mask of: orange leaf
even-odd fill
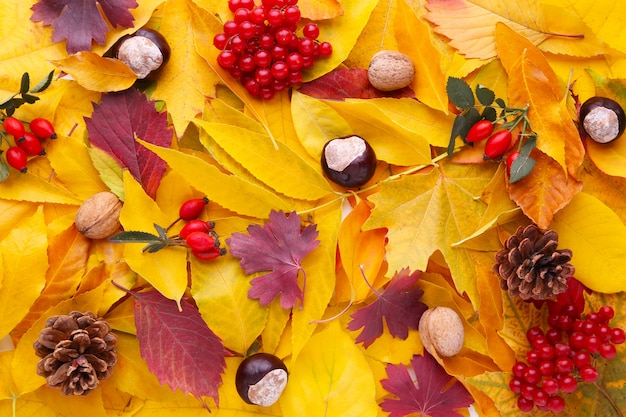
[[[582,183],[566,175],[564,171],[556,161],[543,153],[535,149],[530,155],[537,161],[532,174],[515,183],[508,185],[509,195],[529,218],[535,222],[541,228],[547,228],[556,212],[566,206],[576,193],[582,189]]]

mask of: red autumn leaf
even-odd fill
[[[56,43],[67,38],[66,49],[69,54],[91,50],[92,39],[102,45],[105,41],[105,36],[109,28],[102,14],[104,15],[112,26],[133,27],[134,18],[128,9],[138,7],[136,0],[41,0],[31,7],[32,12],[31,21],[41,21],[45,25],[51,25],[54,30],[52,40]],[[102,11],[100,12],[98,4]]]
[[[342,100],[348,98],[353,98],[366,99],[387,97],[400,98],[416,98],[413,90],[408,87],[398,90],[389,92],[385,92],[375,89],[370,83],[367,76],[367,70],[356,68],[354,69],[336,69],[312,81],[301,86],[300,92],[319,99],[325,99]]]
[[[280,295],[280,305],[286,309],[294,307],[298,300],[303,301],[303,290],[297,285],[298,272],[302,270],[306,280],[306,275],[301,265],[303,258],[320,244],[317,239],[318,233],[315,225],[310,225],[301,229],[300,219],[296,213],[292,212],[288,216],[282,212],[271,211],[269,221],[264,226],[252,225],[247,228],[248,234],[236,233],[226,240],[232,255],[241,259],[240,264],[246,274],[267,271],[272,271],[258,276],[251,281],[251,287],[248,293],[249,298],[259,299],[261,305],[267,305],[275,298]]]
[[[122,167],[127,168],[136,180],[141,184],[148,195],[154,197],[162,176],[166,167],[165,162],[154,153],[138,143],[134,138],[140,138],[147,142],[164,147],[169,147],[172,139],[172,132],[168,125],[166,113],[157,111],[153,102],[148,100],[144,94],[140,93],[137,89],[132,88],[121,92],[102,95],[101,104],[94,104],[94,110],[91,118],[85,118],[90,141],[92,145],[106,152],[118,161]]]
[[[221,375],[225,367],[225,358],[226,351],[220,339],[209,329],[196,308],[185,299],[181,299],[181,312],[174,301],[166,298],[156,291],[141,293],[131,293],[135,298],[135,320],[141,355],[146,361],[149,369],[154,373],[162,384],[167,383],[173,390],[180,389],[197,397],[204,396],[212,397],[218,405],[218,388],[222,382]]]
[[[398,398],[387,398],[380,404],[383,411],[390,412],[389,417],[402,417],[414,413],[421,416],[442,417],[462,417],[454,410],[468,407],[473,401],[471,395],[459,381],[455,381],[450,385],[452,379],[430,354],[425,351],[424,356],[414,355],[411,361],[411,371],[404,365],[388,364],[386,368],[388,379],[381,380],[382,387]],[[414,374],[414,380],[410,374]]]
[[[408,267],[395,274],[385,290],[381,293],[377,293],[378,299],[366,307],[361,308],[351,315],[352,319],[348,325],[348,329],[353,330],[363,329],[356,339],[357,344],[361,342],[366,349],[372,343],[383,334],[383,317],[386,322],[391,335],[401,339],[407,339],[409,329],[418,329],[419,320],[428,307],[419,301],[424,291],[415,286],[422,272],[417,270],[410,275]]]

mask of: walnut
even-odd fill
[[[415,68],[413,63],[408,56],[396,51],[384,50],[375,54],[371,59],[368,70],[368,78],[371,84],[377,89],[383,91],[391,91],[403,88],[411,84],[415,74]]]
[[[419,323],[419,332],[420,338],[425,349],[433,355],[437,354],[443,357],[450,357],[459,353],[463,347],[464,339],[464,328],[460,317],[455,311],[447,307],[438,306],[430,309],[423,313]]]
[[[102,239],[107,238],[114,234],[120,227],[119,217],[123,205],[116,195],[110,192],[99,192],[87,199],[79,208],[75,217],[75,224],[79,232],[85,236],[92,239]]]

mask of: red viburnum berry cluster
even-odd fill
[[[526,361],[517,361],[512,368],[513,376],[509,383],[510,389],[518,395],[517,404],[520,411],[531,412],[535,406],[540,410],[558,413],[564,409],[565,403],[563,395],[574,392],[580,383],[593,383],[599,378],[598,367],[602,360],[609,360],[616,355],[616,345],[624,343],[626,336],[624,330],[611,327],[609,323],[615,313],[611,306],[601,306],[598,311],[581,314],[584,307],[582,284],[570,277],[568,283],[568,292],[559,295],[556,300],[548,302],[549,314],[547,320],[550,328],[544,332],[540,327],[532,327],[527,332],[527,338],[531,346],[526,355]]]
[[[12,116],[8,116],[3,119],[2,124],[4,130],[0,134],[9,145],[5,152],[5,157],[8,164],[15,169],[23,173],[27,172],[27,163],[30,157],[46,154],[42,143],[47,139],[56,139],[56,134],[54,128],[51,122],[43,118],[36,118],[26,123]],[[25,128],[28,124],[29,129]],[[10,137],[14,138],[11,141]]]
[[[318,42],[319,28],[316,23],[307,23],[302,28],[302,37],[295,34],[302,16],[296,0],[263,0],[261,5],[255,6],[254,0],[229,0],[228,5],[234,15],[233,19],[224,23],[223,28],[224,32],[216,35],[213,41],[214,46],[221,51],[217,59],[219,65],[228,71],[233,78],[238,79],[251,95],[266,100],[273,98],[276,92],[301,84],[302,80],[302,70],[310,68],[318,57],[328,57],[333,53],[330,42]]]

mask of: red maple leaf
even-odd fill
[[[138,143],[134,138],[139,138],[158,146],[170,147],[172,138],[172,131],[168,125],[166,113],[157,111],[153,102],[149,100],[134,87],[123,92],[104,94],[100,104],[94,104],[94,110],[91,118],[85,118],[90,143],[115,158],[122,167],[127,168],[136,180],[141,184],[148,195],[154,197],[166,167],[165,162],[154,153]]]
[[[451,384],[453,378],[437,362],[431,355],[425,352],[424,356],[414,355],[411,361],[411,367],[410,371],[405,365],[388,364],[386,368],[388,379],[381,380],[382,387],[398,398],[387,398],[380,404],[383,411],[390,412],[389,417],[402,417],[414,413],[421,416],[442,417],[462,417],[454,410],[467,407],[474,402],[472,397],[463,385],[457,380]],[[410,375],[414,373],[414,379]]]
[[[362,342],[365,349],[383,334],[383,317],[392,336],[402,339],[408,338],[408,329],[418,329],[418,325],[423,312],[427,310],[427,306],[420,301],[423,291],[415,285],[421,275],[421,271],[416,271],[411,274],[408,268],[404,268],[393,276],[386,289],[381,293],[374,290],[378,297],[376,301],[366,307],[361,308],[351,315],[352,319],[348,325],[348,329],[353,330],[363,329],[356,339],[357,344]]]
[[[286,309],[294,307],[298,300],[303,301],[303,291],[298,285],[297,279],[300,269],[305,274],[301,264],[304,257],[319,245],[317,238],[318,233],[315,225],[310,225],[301,229],[300,219],[296,213],[292,211],[288,216],[282,212],[271,211],[268,221],[264,226],[250,225],[247,230],[249,234],[236,233],[226,240],[232,255],[241,259],[240,264],[246,274],[267,271],[271,272],[255,277],[251,282],[251,287],[248,293],[249,298],[259,299],[261,305],[267,305],[275,298],[280,295],[280,305]]]
[[[181,312],[174,301],[163,297],[157,290],[143,293],[131,293],[135,298],[135,321],[141,356],[146,360],[148,367],[157,377],[162,384],[167,383],[173,390],[180,389],[185,393],[191,393],[202,401],[200,396],[213,397],[219,406],[218,389],[222,382],[221,375],[225,367],[225,359],[226,351],[219,337],[210,330],[195,307],[185,299],[181,299]]]
[[[45,25],[52,25],[53,31],[52,41],[57,42],[67,39],[66,49],[69,54],[91,50],[92,39],[102,45],[105,41],[105,35],[110,30],[102,14],[102,12],[112,26],[133,27],[134,18],[128,9],[138,7],[137,0],[41,0],[31,7],[32,13],[31,20],[36,22],[41,21]]]
[[[370,83],[367,76],[367,70],[358,68],[352,69],[336,69],[323,76],[302,85],[299,90],[300,92],[319,99],[323,99],[342,100],[348,98],[353,98],[366,99],[387,97],[400,98],[416,98],[413,90],[408,87],[398,90],[390,92],[385,92],[375,89]]]

